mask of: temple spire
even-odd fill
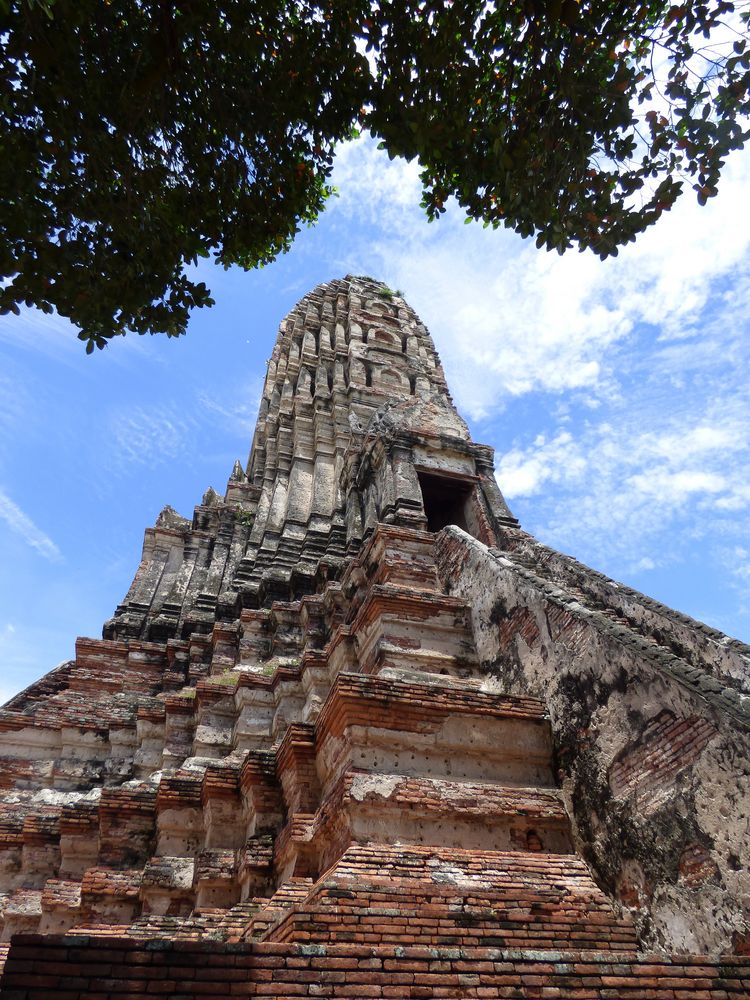
[[[241,607],[253,607],[315,591],[325,579],[336,577],[379,520],[418,526],[426,523],[419,477],[407,437],[445,440],[432,451],[445,451],[444,441],[453,440],[452,451],[468,453],[453,470],[478,475],[477,460],[493,494],[497,492],[486,450],[472,444],[468,428],[453,406],[437,351],[424,324],[399,294],[372,278],[351,276],[320,285],[304,297],[282,322],[268,365],[247,471],[235,462],[223,501],[210,489],[189,523],[170,525],[171,533],[147,530],[142,563],[128,596],[105,627],[105,637],[184,635],[219,620],[233,620]],[[374,443],[388,441],[391,448],[398,437],[404,442],[376,474]],[[422,457],[423,464],[456,464],[455,456],[438,460]],[[502,517],[511,516],[499,500]]]

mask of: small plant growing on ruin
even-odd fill
[[[273,658],[260,665],[259,670],[266,676],[272,676],[275,672],[277,668],[284,667],[295,669],[299,667],[301,662],[299,657],[286,657],[274,656]]]
[[[239,678],[239,672],[232,669],[211,677],[211,682],[225,685],[234,685]]]
[[[236,519],[237,523],[245,526],[250,530],[254,524],[255,516],[253,512],[245,510],[239,510],[236,515]]]

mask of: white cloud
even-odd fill
[[[663,345],[657,362],[663,370],[681,371],[693,353],[706,362],[706,346],[697,339],[709,322],[729,352],[747,321],[737,309],[737,290],[746,289],[750,228],[737,223],[745,214],[750,175],[750,153],[730,156],[718,198],[699,208],[689,191],[669,214],[618,257],[602,263],[591,254],[546,255],[510,233],[464,226],[460,211],[453,209],[429,227],[419,209],[418,167],[397,160],[390,162],[371,140],[362,140],[341,150],[333,178],[343,195],[332,211],[353,222],[364,214],[380,223],[377,237],[354,254],[355,265],[403,289],[434,335],[460,409],[475,418],[483,418],[515,397],[538,390],[556,394],[577,389],[586,390],[592,400],[616,392],[617,364],[633,364],[625,351],[638,324],[653,324]],[[733,282],[728,289],[718,288],[719,279]],[[704,315],[709,301],[718,314]]]
[[[578,446],[568,431],[562,431],[549,441],[542,435],[538,436],[529,450],[514,449],[501,456],[497,468],[497,478],[505,495],[509,499],[521,496],[530,496],[539,493],[546,484],[574,480],[584,473],[587,463]]]
[[[663,411],[661,399],[655,405],[638,396],[610,410],[610,421],[578,423],[575,435],[567,427],[548,437],[539,434],[529,445],[517,444],[499,456],[497,478],[502,491],[510,501],[533,497],[531,527],[551,543],[597,559],[617,553],[633,569],[654,568],[643,561],[655,562],[650,552],[678,549],[692,539],[744,530],[737,516],[750,514],[750,398],[741,403],[718,399],[702,405],[703,413]]]
[[[713,494],[723,492],[728,485],[724,477],[716,474],[695,469],[678,471],[671,471],[660,468],[653,468],[645,472],[631,476],[627,481],[627,485],[641,495],[654,497],[663,505],[667,504],[680,505],[693,494]]]
[[[750,359],[750,227],[742,225],[750,182],[750,149],[729,156],[717,197],[701,208],[689,190],[667,216],[614,259],[602,262],[589,253],[546,254],[510,233],[465,224],[455,207],[430,226],[419,209],[418,168],[385,158],[370,141],[347,146],[333,176],[342,193],[331,211],[336,228],[358,223],[364,214],[372,223],[369,237],[348,252],[342,270],[369,273],[402,290],[434,335],[458,409],[480,424],[477,437],[496,446],[499,486],[520,511],[524,525],[551,543],[587,560],[636,573],[665,567],[702,545],[703,558],[722,563],[718,547],[750,536],[750,398],[745,381]]]
[[[717,499],[715,505],[718,510],[729,511],[738,511],[750,507],[750,485],[746,486],[737,486],[734,490],[731,495],[721,497]]]
[[[359,221],[384,222],[401,232],[410,225],[409,220],[415,217],[425,220],[418,208],[421,196],[420,169],[416,160],[409,163],[402,159],[390,160],[385,152],[377,150],[377,143],[368,137],[340,146],[337,152],[332,184],[338,189],[338,198],[332,203],[329,210],[358,215]]]
[[[34,523],[6,493],[0,490],[0,520],[4,521],[11,531],[22,538],[27,544],[45,558],[53,562],[62,561],[62,555],[56,544],[41,530]]]

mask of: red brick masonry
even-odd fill
[[[503,998],[585,1000],[717,1000],[750,995],[750,958],[731,957],[718,964],[694,956],[667,960],[662,957],[575,951],[537,951],[348,945],[231,944],[166,941],[136,942],[124,939],[19,935],[13,941],[2,982],[3,1000],[150,1000],[156,996],[169,996],[174,1000],[201,997],[266,997],[435,998]]]

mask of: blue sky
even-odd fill
[[[470,424],[475,440],[495,446],[499,483],[524,528],[583,561],[739,638],[750,640],[750,233],[747,205],[750,188],[750,150],[730,159],[720,195],[701,210],[688,194],[659,225],[607,263],[587,254],[550,255],[514,235],[465,224],[457,210],[431,225],[420,214],[417,167],[387,157],[364,139],[341,150],[333,179],[340,191],[316,227],[302,232],[291,253],[258,273],[202,268],[218,305],[195,314],[188,335],[178,340],[128,337],[89,357],[66,323],[34,312],[0,319],[0,700],[73,655],[76,635],[97,635],[130,584],[140,556],[143,531],[168,503],[187,516],[210,484],[222,492],[235,458],[246,461],[266,365],[281,317],[316,283],[349,273],[367,273],[402,291],[433,333],[457,405]]]

